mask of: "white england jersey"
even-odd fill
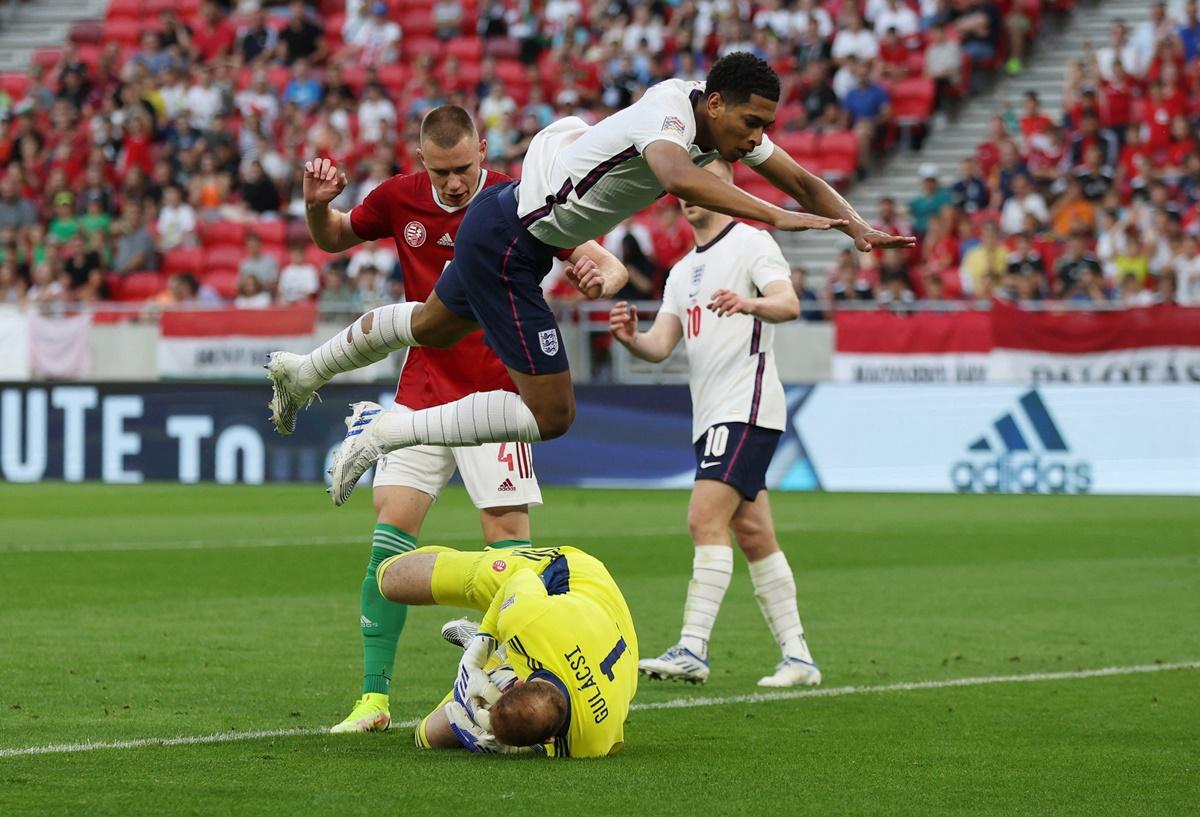
[[[735,221],[710,242],[695,248],[672,267],[665,286],[662,311],[676,316],[683,325],[693,411],[693,441],[698,440],[711,425],[735,421],[778,431],[785,429],[786,407],[783,387],[778,376],[773,348],[774,326],[745,313],[721,317],[706,308],[716,290],[727,289],[748,298],[758,296],[771,281],[790,281],[790,269],[777,243],[765,232]]]
[[[550,124],[533,138],[525,156],[518,196],[518,215],[531,234],[546,244],[561,248],[572,248],[603,235],[625,219],[646,208],[665,193],[663,187],[641,154],[646,145],[662,139],[682,146],[697,165],[705,165],[719,157],[716,151],[704,151],[694,143],[696,135],[695,102],[704,93],[705,83],[672,79],[649,88],[639,101],[591,126],[578,117],[569,117]],[[740,160],[751,167],[768,159],[775,147],[764,133],[760,146]]]

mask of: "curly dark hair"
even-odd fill
[[[780,97],[780,83],[778,75],[764,60],[748,52],[733,52],[719,59],[708,72],[706,83],[706,93],[720,93],[727,104],[732,106],[739,105],[747,101],[751,95],[758,95],[776,103]]]

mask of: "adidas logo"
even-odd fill
[[[379,626],[378,623],[371,620],[364,615],[360,615],[360,626],[367,628],[374,628]]]
[[[498,487],[497,491],[504,492],[512,492],[517,490],[511,479],[506,478]]]
[[[967,445],[967,458],[952,465],[950,476],[955,489],[960,492],[995,493],[1088,493],[1093,485],[1092,465],[1085,461],[1070,459],[1068,446],[1060,429],[1036,390],[1032,390],[1018,399],[1019,408],[996,419],[989,431]]]
[[[454,248],[454,242],[449,233],[444,233],[442,237],[437,241],[437,246],[449,247]]]

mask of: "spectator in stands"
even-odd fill
[[[280,111],[280,102],[278,93],[270,86],[266,69],[258,68],[253,72],[250,87],[238,92],[235,97],[236,108],[244,119],[256,115],[264,128],[271,129]]]
[[[1015,176],[1012,181],[1012,194],[1004,203],[1001,210],[1001,228],[1007,234],[1015,234],[1025,229],[1025,221],[1026,215],[1032,216],[1040,227],[1049,221],[1049,213],[1044,198],[1033,188],[1030,177],[1025,172]]]
[[[0,264],[0,304],[20,304],[24,302],[27,288],[25,282],[20,273],[16,258],[8,255]]]
[[[895,200],[890,196],[885,196],[880,198],[878,205],[878,214],[873,226],[892,235],[912,235],[912,225],[900,215],[896,207]]]
[[[318,308],[323,314],[338,313],[350,313],[356,315],[362,312],[362,304],[356,289],[352,287],[344,274],[340,265],[330,264],[326,268],[323,274],[323,283],[318,300]]]
[[[1077,176],[1068,180],[1065,192],[1056,199],[1050,208],[1049,217],[1050,226],[1057,236],[1064,236],[1079,232],[1090,234],[1095,230],[1095,207],[1085,194],[1083,185]]]
[[[197,223],[194,209],[185,201],[182,189],[177,185],[171,184],[164,191],[164,200],[157,219],[158,247],[162,252],[192,243]]]
[[[184,105],[189,114],[189,123],[199,131],[207,131],[215,118],[223,109],[223,102],[220,91],[214,84],[212,70],[206,65],[197,65],[193,72],[193,80],[184,99]]]
[[[1047,272],[1044,260],[1039,252],[1034,248],[1031,234],[1022,231],[1013,237],[1013,248],[1007,259],[1007,271],[1009,276],[1017,275],[1022,276],[1035,276],[1044,284],[1045,277]]]
[[[1085,270],[1091,270],[1103,280],[1103,272],[1099,260],[1088,251],[1085,236],[1073,235],[1067,238],[1064,252],[1056,264],[1056,274],[1059,297],[1066,297],[1082,284]]]
[[[908,210],[913,222],[913,230],[918,236],[922,236],[927,232],[931,218],[952,202],[951,192],[940,184],[937,164],[924,163],[918,169],[922,190],[921,194],[909,201]]]
[[[1130,47],[1137,53],[1140,64],[1149,67],[1152,61],[1160,52],[1160,47],[1169,43],[1174,44],[1178,36],[1176,25],[1168,16],[1165,1],[1151,3],[1148,17],[1137,25],[1128,39]]]
[[[236,32],[232,24],[225,18],[217,4],[211,0],[204,0],[200,6],[198,24],[196,30],[190,33],[190,45],[193,58],[201,64],[208,64],[231,53],[236,43]],[[179,38],[179,26],[172,26],[174,37]]]
[[[269,289],[253,275],[239,275],[237,293],[233,301],[233,306],[238,309],[268,309],[272,303],[272,296]]]
[[[363,97],[358,106],[359,136],[361,140],[372,144],[383,138],[385,132],[393,130],[396,126],[397,116],[396,108],[390,100],[385,97],[383,87],[376,82],[366,86]]]
[[[1119,60],[1127,73],[1136,78],[1142,78],[1149,64],[1149,57],[1143,62],[1143,54],[1133,44],[1129,43],[1127,25],[1123,19],[1116,19],[1112,24],[1110,30],[1110,44],[1095,51],[1095,57],[1101,77],[1110,81],[1114,78],[1113,63]]]
[[[987,209],[990,199],[990,194],[987,184],[980,174],[977,161],[973,156],[963,157],[960,163],[960,175],[951,188],[951,195],[954,206],[964,212],[970,214]]]
[[[935,81],[935,103],[937,108],[941,108],[950,101],[958,99],[961,82],[962,60],[962,52],[958,40],[947,38],[945,26],[939,23],[929,29],[929,41],[925,48],[923,60],[923,68],[924,76]]]
[[[958,31],[962,50],[969,58],[974,68],[988,65],[997,55],[1002,24],[1001,13],[997,5],[989,0],[967,0],[967,2],[952,6],[948,19]],[[972,73],[972,84],[977,82],[978,74]]]
[[[99,192],[92,190],[86,190],[81,194],[81,199],[84,203],[84,214],[78,218],[81,228],[85,235],[99,234],[105,242],[111,232],[112,220],[105,207],[104,200]]]
[[[1177,31],[1177,35],[1183,47],[1185,61],[1190,63],[1200,55],[1200,4],[1195,0],[1187,0],[1185,8],[1184,18]]]
[[[1183,239],[1181,251],[1172,261],[1172,267],[1176,278],[1175,299],[1180,305],[1200,306],[1200,241],[1195,234],[1187,234]],[[1194,11],[1193,3],[1189,3],[1189,14]]]
[[[255,233],[251,233],[246,236],[246,248],[247,252],[240,262],[238,270],[239,286],[239,293],[242,293],[241,282],[248,278],[255,278],[261,290],[266,291],[268,303],[271,299],[271,293],[275,288],[279,275],[278,264],[274,256],[263,252],[261,237]],[[250,296],[257,293],[250,291]]]
[[[463,12],[462,5],[456,0],[436,0],[432,9],[432,16],[435,27],[436,36],[440,39],[447,40],[456,36],[460,33],[463,23]]]
[[[259,8],[251,13],[247,25],[241,30],[239,38],[239,49],[244,66],[265,66],[278,51],[279,44],[277,31],[267,24],[266,10]]]
[[[354,30],[346,43],[350,53],[354,55],[359,64],[366,66],[378,65],[395,61],[402,35],[399,25],[388,19],[386,3],[377,0],[369,6],[368,13],[361,26]]]
[[[284,103],[294,103],[301,111],[308,113],[319,105],[323,97],[323,90],[321,84],[310,72],[308,61],[301,59],[297,59],[292,66],[292,75],[285,89],[283,99]]]
[[[805,268],[800,266],[793,266],[791,270],[791,281],[794,289],[801,303],[800,319],[809,322],[822,321],[826,319],[825,313],[821,306],[817,293],[806,284],[807,272]]]
[[[993,220],[983,222],[980,231],[981,241],[963,255],[961,267],[963,290],[974,295],[982,291],[984,278],[993,274],[1002,277],[1010,271],[1009,254],[1000,241],[999,228]]]
[[[224,299],[209,285],[200,283],[192,273],[179,273],[168,277],[166,289],[154,297],[154,304],[159,307],[192,307],[215,308],[224,306]]]
[[[885,88],[871,78],[869,66],[864,63],[858,63],[853,66],[855,85],[843,98],[843,107],[849,115],[852,128],[858,137],[859,149],[859,168],[865,168],[870,164],[878,143],[882,138],[891,116],[890,96]]]
[[[1090,146],[1097,146],[1101,152],[1101,164],[1110,168],[1115,166],[1119,158],[1119,143],[1117,137],[1111,130],[1101,127],[1098,115],[1091,111],[1084,111],[1081,116],[1078,133],[1072,138],[1068,158],[1071,167],[1078,168],[1083,164],[1085,149]]]
[[[82,237],[75,237],[66,243],[66,253],[63,263],[64,283],[68,288],[73,299],[77,301],[89,302],[101,299],[104,294],[104,265],[102,256],[99,252],[88,247]]]
[[[1093,144],[1085,148],[1082,166],[1076,169],[1074,177],[1071,181],[1079,182],[1081,196],[1091,202],[1097,202],[1103,199],[1114,185],[1113,171],[1111,167],[1103,164],[1103,153],[1099,144]]]
[[[170,68],[181,65],[173,53],[162,48],[158,32],[154,30],[147,30],[142,33],[140,43],[141,47],[139,51],[135,53],[127,65],[131,67],[144,67],[152,76],[158,76]]]
[[[309,300],[316,295],[320,287],[319,273],[316,267],[305,260],[305,243],[295,242],[289,247],[289,262],[280,273],[275,302],[282,304],[289,304]]]
[[[33,225],[37,220],[37,213],[36,209],[30,200],[21,196],[19,185],[15,176],[10,173],[5,173],[0,179],[0,230],[7,228],[24,229]]]
[[[834,61],[841,64],[851,57],[863,62],[868,62],[875,59],[879,52],[878,39],[872,31],[864,26],[861,16],[852,4],[847,4],[843,10],[842,25],[834,37],[830,53]]]
[[[327,46],[322,25],[310,18],[304,0],[291,0],[288,5],[288,21],[284,28],[279,32],[276,58],[289,66],[294,66],[300,59],[312,64],[322,64],[327,56]]]
[[[280,207],[280,197],[279,192],[273,181],[266,173],[261,162],[253,159],[249,164],[243,178],[240,194],[243,204],[256,216],[277,215]]]
[[[157,259],[153,237],[146,225],[146,215],[142,204],[128,202],[125,207],[122,216],[115,229],[117,237],[113,271],[120,276],[132,272],[157,269]]]
[[[26,293],[26,303],[44,307],[65,302],[68,296],[69,292],[62,276],[57,274],[52,263],[47,260],[35,264],[31,273],[31,281]]]
[[[75,202],[74,195],[66,190],[55,194],[53,199],[54,215],[47,232],[49,237],[60,243],[65,243],[79,234],[82,228],[78,219],[75,214]]]
[[[894,29],[900,37],[907,38],[917,34],[920,28],[920,22],[914,10],[899,0],[884,0],[882,9],[875,13],[872,19],[874,31],[877,36],[882,37],[887,31]]]

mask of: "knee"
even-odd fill
[[[749,562],[754,562],[766,557],[779,548],[772,534],[763,525],[750,520],[734,520],[732,528],[735,539]]]
[[[704,512],[690,508],[688,516],[688,524],[689,532],[694,543],[700,545],[726,544],[728,534],[725,526],[717,522]]]
[[[533,410],[534,416],[537,423],[541,440],[544,441],[560,437],[565,434],[572,424],[575,417],[575,407],[571,401],[551,405],[539,406]]]

